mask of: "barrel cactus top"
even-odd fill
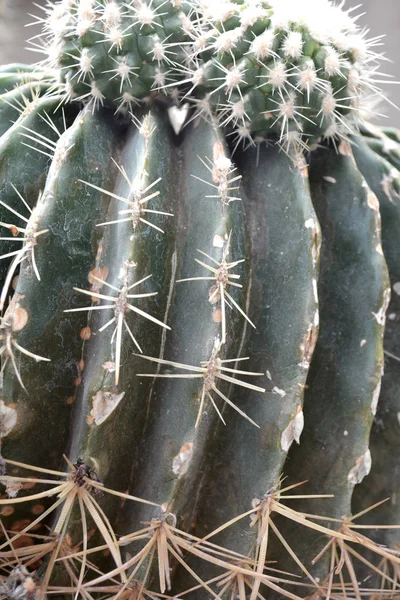
[[[129,5],[120,0],[63,0],[48,5],[43,21],[45,64],[58,70],[67,98],[112,106],[117,110],[130,109],[137,103],[150,97],[171,96],[175,101],[184,98],[195,103],[200,113],[217,116],[221,124],[231,126],[239,142],[252,140],[257,136],[275,133],[283,143],[306,147],[318,139],[343,137],[355,130],[371,99],[381,95],[376,78],[380,55],[375,50],[380,38],[369,39],[349,10],[328,0],[233,0],[133,0]]]

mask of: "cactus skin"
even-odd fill
[[[398,238],[398,228],[400,223],[399,174],[384,158],[377,157],[366,141],[358,139],[354,148],[355,158],[369,185],[375,192],[380,202],[382,221],[382,244],[388,265],[392,288],[392,295],[388,310],[388,316],[385,333],[385,370],[375,423],[371,433],[371,442],[372,466],[371,473],[357,489],[353,500],[354,512],[362,511],[367,506],[386,498],[391,499],[380,506],[373,513],[365,515],[363,522],[368,525],[379,523],[390,525],[398,525],[399,517],[398,505],[395,499],[399,492],[398,485],[398,452],[399,404],[400,366],[398,358],[400,354],[399,339],[399,314],[400,308],[399,297],[400,261]],[[399,548],[399,533],[397,529],[377,530],[370,532],[376,540],[393,548]]]
[[[299,448],[290,453],[284,471],[288,477],[288,484],[305,479],[304,492],[311,494],[334,494],[332,499],[299,501],[300,511],[307,513],[314,513],[334,519],[351,518],[351,498],[355,484],[359,483],[370,470],[371,458],[368,446],[369,435],[380,389],[383,366],[383,331],[390,290],[386,267],[380,241],[380,225],[379,206],[375,195],[369,190],[357,169],[349,144],[341,143],[338,154],[333,150],[322,149],[310,158],[310,181],[311,193],[322,231],[322,240],[319,288],[321,325],[305,393],[305,427]],[[297,540],[293,531],[286,531],[287,540],[308,565],[326,543],[315,531],[308,531]],[[320,576],[327,567],[322,561],[317,564],[316,575]],[[332,519],[331,526],[338,527]]]
[[[21,195],[31,209],[36,205],[39,194],[44,187],[45,182],[55,144],[65,125],[71,124],[77,112],[74,106],[56,110],[60,103],[60,97],[50,98],[43,97],[38,101],[33,112],[22,113],[13,126],[8,128],[6,133],[1,137],[0,164],[0,175],[2,183],[0,190],[0,201],[5,204],[0,205],[0,221],[22,227],[27,225],[22,218],[17,218],[11,210],[17,211],[27,219],[30,215],[17,193]],[[1,259],[0,266],[0,284],[4,287],[6,274],[13,257]],[[7,254],[21,248],[15,241],[2,240],[2,253]],[[9,236],[13,237],[12,231],[8,231]],[[47,120],[51,114],[51,122]],[[2,297],[1,306],[4,304]]]
[[[376,420],[371,440],[371,454],[377,465],[369,477],[369,436],[379,396],[383,362],[383,333],[390,290],[385,255],[395,296],[388,314],[397,313],[398,251],[398,176],[394,170],[399,150],[396,132],[360,124],[361,135],[354,134],[354,155],[340,128],[327,135],[323,129],[301,127],[291,143],[280,121],[273,136],[250,138],[254,123],[244,123],[252,148],[238,149],[238,124],[222,119],[217,104],[201,118],[201,94],[187,98],[198,106],[196,111],[176,113],[176,94],[169,100],[146,88],[147,104],[138,107],[127,96],[122,107],[135,109],[131,119],[115,100],[118,83],[104,72],[115,52],[104,54],[104,13],[121,3],[96,4],[97,11],[83,35],[71,30],[79,51],[89,48],[96,57],[95,87],[77,117],[72,95],[86,96],[87,78],[61,69],[60,84],[33,81],[0,96],[0,163],[7,203],[20,211],[17,189],[33,209],[32,226],[40,234],[20,265],[17,283],[5,274],[0,335],[2,369],[0,388],[1,483],[6,487],[0,501],[3,534],[0,539],[0,595],[20,585],[37,587],[34,597],[91,597],[99,593],[136,598],[214,598],[249,600],[267,597],[348,597],[339,580],[344,577],[351,597],[361,598],[361,577],[372,580],[368,594],[375,593],[382,558],[395,573],[400,560],[391,550],[399,543],[396,530],[373,531],[373,538],[388,545],[388,549],[353,533],[350,513],[397,491],[397,460],[386,460],[395,443],[382,437]],[[383,380],[380,413],[389,436],[397,417],[398,355],[395,319],[388,319],[386,358],[393,361]],[[210,6],[168,2],[168,15],[183,15],[171,21],[178,59],[187,42],[195,44]],[[63,63],[72,60],[65,30],[70,5],[75,21],[95,5],[91,0],[64,2],[58,25],[52,7],[48,8],[50,36],[61,33],[56,50]],[[225,1],[215,29],[231,31],[255,6]],[[152,24],[142,23],[126,41],[139,46],[153,40]],[[23,146],[22,128],[33,130],[35,148],[48,138],[50,157]],[[379,508],[383,524],[399,522],[395,505]],[[31,99],[14,125],[18,113],[6,101],[21,98],[21,91]],[[127,11],[162,10],[162,1],[125,7]],[[367,557],[361,566],[352,564],[349,547]],[[13,81],[16,69],[9,65],[0,76],[1,82]],[[41,117],[49,112],[57,127],[50,132]],[[209,47],[198,58],[218,64]],[[329,542],[331,549],[314,566],[313,559]],[[59,106],[60,89],[67,94],[67,107]],[[284,44],[295,22],[275,42]],[[322,147],[309,152],[308,143],[318,140]],[[257,17],[249,30],[259,36]],[[309,479],[300,490],[284,490]],[[174,85],[183,77],[174,69]],[[272,572],[266,560],[278,560]],[[382,244],[379,203],[383,214]],[[183,91],[194,82],[181,82]]]

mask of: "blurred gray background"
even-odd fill
[[[41,55],[27,50],[25,40],[40,32],[40,27],[25,26],[35,20],[31,15],[45,15],[40,6],[46,5],[46,0],[0,0],[0,64],[3,63],[19,61],[24,62],[34,62],[41,59]],[[386,33],[382,50],[392,62],[382,62],[382,72],[393,76],[393,81],[400,81],[400,28],[400,0],[359,0],[363,3],[361,8],[356,9],[355,14],[365,13],[359,18],[359,23],[370,30],[368,37],[373,37]],[[387,102],[383,102],[377,111],[390,117],[384,120],[400,128],[400,111],[391,106]],[[400,107],[400,85],[385,84],[381,86],[391,101]],[[349,8],[360,3],[356,0],[347,0],[345,7]]]

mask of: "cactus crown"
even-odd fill
[[[370,98],[382,96],[376,79],[380,56],[374,49],[380,45],[380,38],[367,39],[368,32],[360,28],[351,10],[344,10],[342,1],[337,7],[331,0],[254,0],[250,2],[222,0],[133,0],[129,5],[119,0],[62,0],[48,5],[43,23],[43,50],[46,54],[45,65],[58,70],[68,100],[91,101],[93,105],[108,104],[118,111],[128,109],[150,97],[170,96],[175,100],[186,98],[195,103],[200,113],[217,116],[221,124],[231,126],[239,141],[253,142],[253,137],[276,133],[281,143],[305,147],[321,138],[335,139],[353,133],[362,114],[367,115]]]

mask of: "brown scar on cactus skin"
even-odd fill
[[[15,295],[9,305],[3,317],[0,317],[0,356],[6,357],[2,364],[1,373],[4,370],[9,360],[10,360],[18,381],[23,389],[27,391],[23,383],[17,364],[14,353],[14,349],[37,361],[43,361],[50,362],[51,359],[37,355],[20,346],[14,337],[15,333],[20,331],[24,328],[28,321],[28,314],[26,310],[19,305],[19,301],[24,297]]]
[[[193,452],[193,443],[189,442],[182,445],[180,449],[178,454],[174,457],[172,465],[172,469],[175,475],[182,476],[187,472],[189,465]]]
[[[221,262],[216,260],[201,250],[197,251],[217,266],[211,266],[196,258],[196,262],[214,274],[213,276],[194,277],[176,280],[176,283],[203,280],[216,281],[209,291],[209,302],[212,304],[219,302],[221,307],[221,313],[222,331],[221,344],[226,344],[226,305],[232,304],[254,329],[256,327],[246,314],[240,307],[226,289],[229,285],[240,288],[244,287],[231,279],[239,280],[240,275],[228,272],[236,266],[244,262],[244,258],[231,262],[227,262],[227,258],[229,254],[231,234],[229,234],[228,239],[225,245]]]
[[[210,400],[218,415],[222,422],[226,425],[221,413],[216,404],[211,392],[215,393],[226,403],[256,427],[261,428],[254,421],[217,388],[216,379],[220,379],[246,388],[264,393],[265,389],[235,378],[235,377],[225,374],[226,372],[235,375],[262,376],[265,373],[258,373],[229,368],[224,365],[250,359],[246,357],[231,359],[220,359],[218,355],[221,345],[218,339],[214,347],[211,357],[208,361],[202,361],[200,367],[188,365],[142,355],[138,355],[147,360],[163,365],[173,366],[178,368],[196,372],[189,374],[136,374],[140,377],[173,378],[198,378],[204,380],[201,392],[200,404],[196,421],[195,428],[197,428],[200,422],[206,397]]]
[[[64,312],[74,312],[98,310],[105,310],[114,309],[114,317],[99,329],[99,333],[103,331],[115,322],[116,324],[111,340],[112,345],[115,338],[115,385],[118,385],[119,379],[121,360],[122,338],[123,326],[125,328],[138,350],[142,352],[141,348],[133,334],[126,320],[126,315],[130,312],[134,312],[147,319],[166,329],[170,329],[170,327],[144,311],[129,303],[131,299],[145,298],[153,296],[158,292],[153,292],[141,294],[129,294],[130,290],[149,279],[151,274],[130,285],[127,282],[129,268],[136,266],[132,263],[126,263],[123,268],[123,282],[120,288],[118,288],[105,281],[92,276],[94,280],[98,281],[103,285],[118,293],[118,296],[109,296],[78,288],[73,288],[74,290],[98,299],[109,300],[107,301],[114,303],[100,306],[91,306],[65,310]]]

